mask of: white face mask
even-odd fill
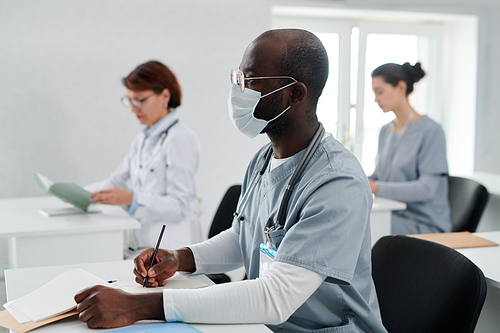
[[[286,112],[291,106],[287,108],[275,117],[268,121],[261,119],[255,118],[254,113],[256,107],[260,99],[294,84],[297,82],[294,82],[283,87],[277,89],[261,97],[261,93],[247,88],[242,93],[238,84],[234,84],[231,89],[228,101],[229,115],[234,126],[242,133],[251,138],[256,137],[268,124],[276,119]]]

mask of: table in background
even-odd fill
[[[83,214],[47,217],[40,215],[39,208],[49,208],[66,207],[70,205],[52,196],[40,197],[5,199],[0,199],[0,238],[8,238],[9,268],[17,268],[63,264],[97,262],[119,260],[123,258],[124,231],[141,228],[139,223],[119,206],[101,205],[95,205],[102,213]]]
[[[5,270],[5,278],[7,301],[16,299],[36,289],[68,270],[76,268],[81,268],[88,272],[105,280],[116,280],[129,279],[134,276],[132,272],[134,267],[132,261],[114,261],[112,262],[107,262],[80,264],[31,268],[13,269]],[[204,333],[259,333],[272,332],[265,325],[261,324],[229,325],[199,324],[192,324],[192,326]],[[36,333],[63,333],[70,332],[74,333],[85,332],[95,332],[112,331],[101,329],[97,330],[91,330],[75,316],[37,329]],[[210,284],[214,283],[204,275],[194,275],[189,277]]]
[[[392,211],[401,210],[407,209],[405,203],[389,199],[375,196],[373,202],[370,218],[371,228],[371,232],[372,244],[375,244],[378,239],[384,236],[391,234],[391,229]]]
[[[487,296],[474,333],[483,333],[500,332],[500,246],[494,247],[485,247],[458,249],[456,250],[469,258],[473,262],[482,270],[486,278],[487,284]],[[490,232],[486,232],[474,233],[478,236],[500,244],[500,231],[494,231]]]

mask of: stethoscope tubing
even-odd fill
[[[142,152],[142,148],[138,155],[140,169],[148,171],[151,164],[152,166],[160,154],[161,152],[161,148],[167,136],[169,131],[174,125],[178,123],[179,120],[177,118],[172,124],[168,126],[166,130],[161,133],[162,137],[160,141],[159,139],[159,145],[158,142],[153,150],[153,151],[159,147],[158,150],[154,156],[148,161],[146,166],[143,167],[141,162]]]
[[[415,111],[412,109],[400,132],[400,136],[397,142],[392,143],[394,136],[395,132],[394,128],[390,130],[388,135],[386,143],[386,147],[384,150],[383,155],[381,160],[386,164],[382,167],[380,180],[384,181],[388,181],[391,173],[392,166],[392,162],[395,154],[399,147],[403,137],[406,133],[410,125],[414,115]]]
[[[323,137],[325,132],[324,128],[320,122],[318,129],[312,139],[305,152],[292,175],[286,188],[280,206],[275,224],[275,230],[280,229],[284,227],[284,222],[286,218],[286,214],[289,201],[293,190],[298,181],[312,157]]]
[[[313,155],[324,136],[325,131],[323,125],[319,122],[319,127],[315,133],[311,141],[306,149],[288,183],[281,201],[274,227],[276,231],[284,227],[283,221],[285,221],[288,203],[292,192],[295,186]],[[244,211],[248,202],[249,196],[253,191],[257,183],[257,180],[261,178],[268,166],[272,155],[272,147],[270,146],[263,157],[264,161],[260,171],[257,171],[252,179],[250,187],[246,190],[234,214],[234,216],[242,219],[241,213]]]
[[[272,147],[270,146],[263,157],[264,161],[262,166],[260,170],[255,172],[255,174],[252,179],[250,186],[245,192],[237,207],[236,211],[233,215],[236,217],[240,217],[241,213],[245,209],[248,202],[249,195],[252,193],[257,183],[257,178],[261,179],[260,178],[264,173],[269,163],[270,159],[272,155]]]

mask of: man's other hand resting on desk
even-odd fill
[[[78,304],[77,309],[81,321],[86,322],[89,328],[113,328],[131,325],[137,321],[147,319],[153,319],[164,320],[162,301],[162,293],[135,294],[131,294],[115,288],[97,285],[83,290],[75,295],[75,300]]]
[[[112,328],[130,325],[139,320],[152,319],[165,320],[162,293],[131,294],[115,288],[100,286],[87,288],[75,295],[80,320],[87,323],[89,328]],[[135,267],[136,282],[142,285],[145,275],[149,276],[146,286],[151,287],[163,286],[167,284],[167,279],[174,275],[176,271],[193,272],[195,267],[191,250],[186,248],[175,251],[170,251],[159,249],[155,258],[155,265],[148,269],[154,249],[150,248],[146,250],[134,259]]]

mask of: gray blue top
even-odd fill
[[[321,142],[291,195],[284,229],[271,232],[271,240],[277,250],[275,260],[301,267],[328,276],[317,291],[283,324],[269,327],[276,332],[296,332],[300,331],[329,332],[387,332],[382,324],[374,285],[371,275],[371,242],[369,218],[372,205],[372,197],[367,179],[355,156],[330,135]],[[247,276],[252,279],[259,277],[259,246],[266,241],[264,230],[267,224],[276,218],[285,187],[304,152],[303,150],[271,171],[267,170],[249,196],[248,204],[241,213],[243,220],[234,219],[233,229],[238,233]],[[265,145],[254,157],[250,163],[242,187],[242,194],[246,192],[254,175],[262,167],[263,157],[269,145]]]
[[[369,178],[378,182],[378,191],[375,195],[405,202],[407,206],[406,210],[393,212],[392,229],[392,234],[405,234],[451,232],[450,212],[448,198],[448,184],[447,180],[448,170],[446,155],[446,145],[444,133],[440,125],[426,116],[424,116],[411,123],[407,130],[401,133],[394,133],[394,120],[382,127],[379,138],[377,159],[375,171]]]

